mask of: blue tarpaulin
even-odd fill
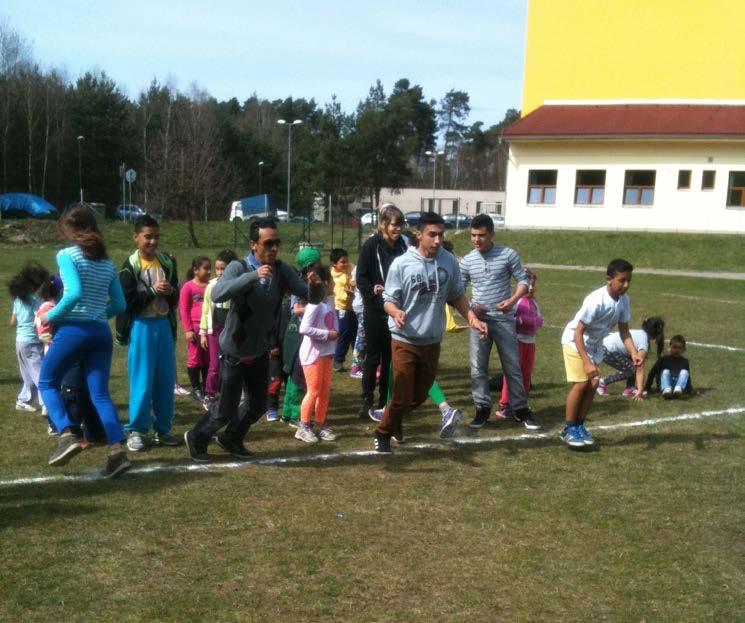
[[[53,218],[57,217],[57,208],[42,198],[32,194],[24,193],[8,193],[0,195],[0,211],[2,214],[2,218]]]

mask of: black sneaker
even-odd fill
[[[374,435],[374,448],[376,452],[381,453],[388,454],[392,454],[391,441],[391,436],[380,432],[376,428]]]
[[[369,418],[369,412],[372,408],[372,402],[367,401],[363,400],[358,413],[358,418],[365,420]]]
[[[105,478],[113,478],[127,471],[131,467],[131,463],[128,460],[126,452],[120,451],[112,454],[109,454],[106,467],[102,470],[101,475]]]
[[[47,463],[51,466],[61,466],[67,463],[77,454],[83,450],[78,436],[69,432],[61,434],[58,438],[58,444],[57,449]]]
[[[405,443],[405,438],[402,429],[401,430],[394,432],[391,438],[391,440],[396,442],[396,443],[400,445]]]
[[[469,423],[469,427],[475,429],[479,429],[483,427],[489,419],[491,410],[490,406],[484,408],[477,408],[476,415],[473,420]]]
[[[201,404],[203,404],[205,397],[203,390],[199,389],[197,389],[192,392],[192,399]]]
[[[185,445],[190,458],[196,462],[203,463],[207,463],[211,461],[211,459],[206,450],[206,448],[198,448],[195,444],[192,438],[192,430],[187,430],[184,434]]]
[[[513,416],[516,421],[522,423],[526,429],[533,430],[537,430],[541,428],[541,426],[534,419],[532,411],[528,408],[524,408],[513,412]]]
[[[337,372],[342,372],[344,371],[344,367],[343,362],[338,362],[334,361],[333,364],[333,370]]]
[[[254,454],[245,448],[242,442],[238,441],[229,440],[222,436],[215,436],[213,439],[219,447],[229,454],[237,458],[245,460],[250,459]]]

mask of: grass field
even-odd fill
[[[405,423],[408,444],[433,442],[429,448],[402,448],[392,457],[351,455],[333,460],[128,474],[117,481],[70,481],[0,486],[0,531],[4,564],[0,576],[0,621],[97,620],[122,621],[745,621],[745,525],[741,517],[745,492],[745,415],[729,414],[629,428],[596,430],[594,452],[570,452],[558,439],[566,387],[559,343],[560,329],[603,275],[545,269],[539,276],[537,294],[548,324],[540,331],[532,406],[548,435],[506,440],[526,431],[511,422],[492,422],[478,433],[484,443],[438,444],[436,408],[429,404]],[[601,247],[596,234],[503,231],[499,236],[520,251],[525,261],[598,265],[617,254],[646,267],[737,271],[745,265],[740,238],[609,234]],[[669,334],[681,332],[692,342],[745,348],[743,283],[637,274],[631,286],[633,327],[650,313],[665,316]],[[589,427],[745,407],[745,352],[689,346],[694,382],[705,394],[678,402],[649,398],[639,405],[621,398],[619,386],[594,405]],[[102,449],[87,450],[64,469],[45,466],[53,447],[42,418],[13,411],[18,376],[11,329],[5,333],[0,370],[0,481],[98,470],[106,456]],[[359,381],[335,375],[329,421],[341,435],[337,442],[306,448],[292,438],[292,429],[262,421],[249,434],[248,445],[260,458],[297,457],[371,449],[372,423],[357,420]],[[447,336],[438,377],[450,401],[471,415],[466,335]],[[24,259],[35,258],[53,266],[54,247],[45,243],[0,249],[0,274],[3,284]],[[134,466],[186,467],[184,447],[131,455]],[[127,403],[124,349],[115,349],[111,391],[124,419]],[[175,431],[181,433],[200,416],[197,404],[178,398]],[[117,263],[127,254],[126,230],[106,230]],[[163,244],[177,253],[182,269],[193,252],[176,233]],[[182,381],[184,352],[180,341],[178,359]],[[10,302],[4,297],[0,313],[9,316]],[[467,241],[459,236],[457,247],[462,252]]]

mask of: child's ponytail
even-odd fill
[[[657,348],[657,358],[659,359],[663,354],[665,345],[664,332],[665,323],[663,318],[658,316],[653,316],[644,320],[642,324],[642,328],[647,334],[649,341],[655,341]]]

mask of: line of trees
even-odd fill
[[[85,200],[115,205],[121,201],[120,165],[124,163],[139,173],[134,188],[136,202],[167,218],[225,218],[230,200],[264,191],[274,194],[281,203],[286,200],[287,128],[276,123],[279,119],[304,121],[293,130],[292,210],[308,208],[320,193],[329,207],[345,205],[354,198],[363,197],[377,205],[381,189],[432,185],[432,165],[425,152],[439,146],[446,153],[438,165],[438,188],[504,189],[506,169],[506,147],[499,141],[502,128],[519,117],[519,112],[510,108],[501,123],[485,129],[482,121],[467,125],[470,109],[468,93],[451,89],[439,102],[425,99],[422,87],[401,78],[388,94],[378,80],[353,112],[345,113],[335,96],[323,107],[311,99],[266,100],[255,95],[240,103],[236,98],[220,102],[193,84],[186,92],[156,80],[132,102],[105,72],[88,72],[72,81],[56,69],[45,70],[34,60],[31,45],[7,22],[0,22],[0,191],[5,192],[32,192],[61,207],[77,199],[80,186],[79,157]]]

